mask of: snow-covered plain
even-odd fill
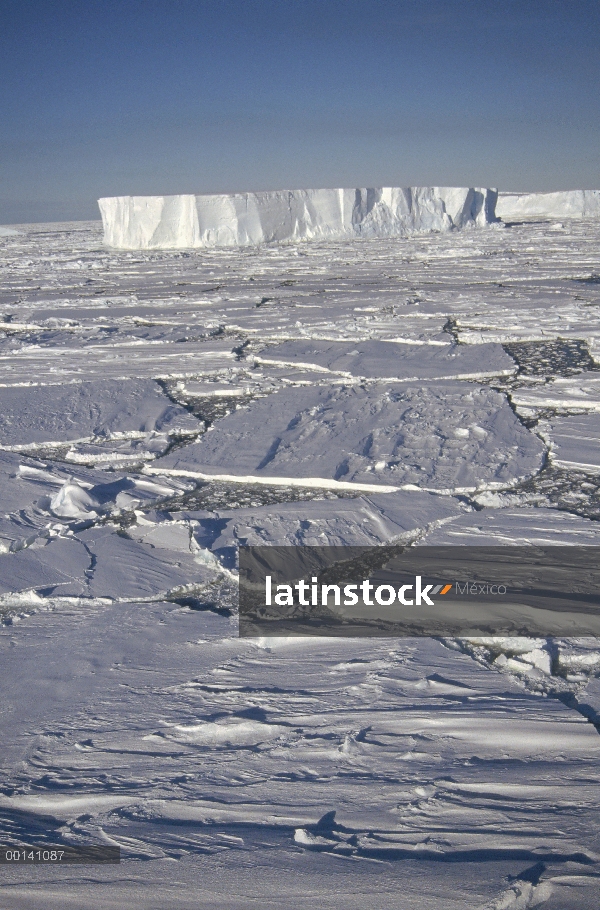
[[[600,544],[599,380],[600,338],[599,221],[576,219],[501,225],[465,232],[238,249],[118,252],[104,248],[99,224],[28,225],[0,238],[0,481],[1,728],[0,795],[1,842],[119,844],[121,866],[2,867],[1,908],[298,908],[316,900],[323,908],[596,910],[600,902],[599,764],[600,648],[595,640],[502,638],[465,640],[237,639],[235,554],[238,544]]]

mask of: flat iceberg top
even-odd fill
[[[500,193],[497,200],[496,211],[497,216],[505,221],[534,218],[589,218],[594,219],[600,217],[600,190],[572,190],[565,191],[542,193]]]
[[[482,226],[495,220],[496,190],[483,188],[431,187],[382,187],[291,190],[221,195],[133,196],[108,197],[98,200],[104,227],[104,241],[107,246],[120,249],[165,249],[257,246],[266,243],[289,241],[405,236],[413,232],[457,230],[469,226]]]

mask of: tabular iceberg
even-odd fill
[[[573,190],[569,191],[544,193],[499,193],[496,207],[496,215],[505,221],[513,219],[538,217],[545,218],[600,218],[600,190]]]
[[[404,236],[412,232],[445,231],[471,226],[482,226],[495,220],[496,190],[483,188],[423,187],[403,188],[385,188],[296,190],[225,195],[128,196],[101,198],[99,202],[104,228],[104,241],[107,246],[119,249],[169,249],[255,246],[270,242],[361,237]]]

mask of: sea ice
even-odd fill
[[[597,373],[591,372],[569,377],[557,377],[553,381],[533,386],[526,386],[512,390],[510,394],[511,400],[519,415],[529,418],[534,417],[539,417],[541,411],[550,410],[572,412],[600,412],[600,378]]]
[[[168,338],[163,345],[157,340],[102,344],[79,347],[76,336],[69,344],[58,345],[51,340],[50,346],[36,344],[14,344],[11,350],[5,352],[0,363],[0,386],[26,386],[32,384],[63,383],[93,381],[105,382],[131,379],[150,380],[165,378],[216,374],[236,368],[236,355],[232,351],[231,341],[197,341],[170,343]],[[102,307],[99,300],[96,307]]]
[[[394,542],[411,542],[427,529],[459,517],[463,510],[459,503],[446,497],[417,492],[399,492],[392,494],[377,494],[367,497],[312,501],[301,504],[290,503],[210,513],[183,512],[182,516],[191,521],[195,538],[200,546],[207,547],[230,564],[235,562],[235,553],[240,545],[319,546],[374,546]]]
[[[546,421],[540,421],[538,432],[550,443],[550,457],[553,463],[559,467],[594,472],[600,472],[600,413],[589,413],[572,416],[558,416]]]
[[[516,364],[504,351],[500,345],[484,344],[476,347],[460,345],[444,346],[424,346],[370,340],[346,343],[313,340],[309,341],[291,341],[267,348],[254,357],[259,364],[299,365],[310,368],[319,367],[340,374],[372,379],[429,380],[479,378],[501,375],[510,375],[516,371]]]
[[[277,895],[278,907],[302,907],[315,893],[332,907],[339,906],[339,876],[343,873],[343,905],[354,910],[370,905],[366,887],[377,893],[377,906],[390,910],[398,905],[398,890],[408,880],[422,910],[435,910],[450,893],[456,908],[503,899],[509,882],[524,889],[534,867],[551,883],[570,881],[597,884],[595,864],[599,739],[592,725],[559,701],[532,695],[510,676],[495,673],[435,640],[310,640],[235,641],[229,619],[164,603],[95,604],[81,611],[60,605],[0,632],[2,680],[5,705],[20,708],[5,711],[3,761],[12,774],[0,795],[0,818],[14,839],[28,825],[39,837],[121,844],[123,859],[119,867],[98,867],[93,887],[72,872],[37,875],[6,867],[1,898],[6,907],[43,905],[51,910],[72,906],[159,906],[189,910],[208,890],[210,905],[231,905],[230,895],[247,894],[267,905],[284,877],[293,881],[292,894]]]
[[[442,384],[326,388],[316,387],[286,389],[254,402],[222,420],[198,442],[157,460],[154,471],[188,472],[200,476],[235,476],[261,478],[321,479],[325,487],[328,480],[377,485],[411,485],[443,491],[472,490],[484,486],[503,486],[530,475],[540,469],[545,448],[538,438],[523,427],[510,408],[504,396],[493,390],[456,382]]]
[[[202,425],[189,412],[169,399],[155,382],[147,380],[113,381],[108,380],[65,384],[23,387],[0,387],[0,445],[14,449],[85,439],[131,436],[138,438],[158,433],[188,435],[201,431]]]
[[[53,597],[98,598],[116,601],[165,597],[177,590],[180,594],[206,587],[219,578],[218,564],[195,559],[188,546],[168,549],[128,538],[117,526],[106,525],[79,531],[69,536],[40,541],[24,550],[0,557],[0,594],[6,597],[24,592],[37,592],[51,601]]]
[[[66,466],[57,461],[45,462],[25,457],[20,454],[0,452],[0,482],[2,486],[2,510],[0,514],[0,553],[16,552],[42,539],[48,539],[66,531],[75,522],[99,519],[155,503],[193,487],[189,481],[171,477],[166,484],[163,479],[152,479],[135,475],[114,474],[91,470],[81,466]]]
[[[73,539],[57,539],[0,558],[0,593],[4,595],[39,590],[47,595],[62,595],[63,591],[71,592],[74,587],[78,594],[83,593],[83,585],[77,580],[85,577],[85,573],[90,567],[90,554]]]
[[[518,508],[486,509],[462,515],[451,522],[428,532],[419,544],[434,546],[446,545],[457,546],[600,546],[600,526],[597,522],[562,511],[545,508],[532,508],[523,506]]]
[[[94,882],[66,868],[3,866],[0,903],[8,908],[198,907],[277,903],[288,910],[318,901],[326,908],[396,907],[407,886],[416,907],[597,907],[600,652],[594,639],[241,639],[233,608],[233,550],[238,542],[577,544],[594,543],[598,523],[572,513],[599,514],[597,475],[580,469],[593,455],[597,365],[600,337],[599,220],[561,217],[560,224],[537,217],[495,229],[422,234],[224,249],[120,251],[103,247],[99,224],[27,226],[0,244],[0,384],[16,390],[3,440],[50,438],[26,453],[0,451],[1,713],[0,822],[6,843],[120,843],[122,865],[94,867]],[[143,431],[143,408],[127,411],[131,379],[156,380],[150,400],[180,416],[157,431]],[[309,369],[264,362],[285,341],[325,358]],[[71,428],[54,395],[73,395],[84,381],[100,393],[98,413],[91,393]],[[31,398],[50,433],[37,434],[34,407],[18,397],[53,383],[49,398]],[[147,473],[132,473],[135,459],[159,455],[166,444],[176,446]],[[336,475],[350,480],[349,489],[327,490]],[[455,381],[452,363],[461,361],[468,379]],[[166,473],[179,460],[193,477]],[[527,430],[510,408],[538,421]],[[554,466],[567,450],[577,467]],[[390,365],[381,353],[390,348],[399,353]]]

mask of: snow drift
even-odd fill
[[[505,221],[513,219],[538,217],[547,218],[600,218],[600,190],[575,190],[571,191],[544,193],[499,193],[496,208],[496,215]]]
[[[385,188],[299,190],[222,195],[126,196],[102,198],[99,202],[104,228],[104,242],[108,247],[124,249],[163,249],[254,246],[269,242],[362,237],[403,236],[411,232],[446,231],[471,226],[482,226],[495,220],[496,190],[481,188],[415,187],[411,188]]]

